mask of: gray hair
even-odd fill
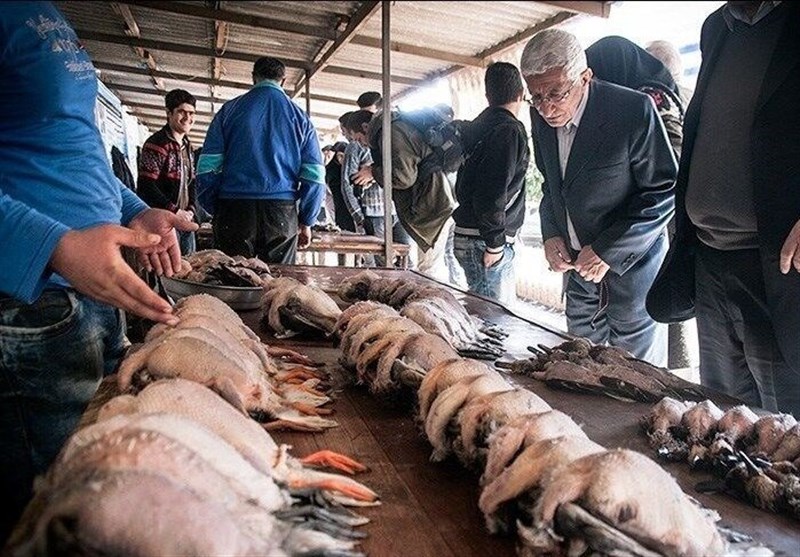
[[[646,48],[646,51],[662,62],[676,81],[679,81],[682,76],[683,68],[681,57],[679,52],[671,42],[664,40],[657,40],[649,43]]]
[[[588,67],[585,53],[576,36],[561,29],[546,29],[534,35],[525,46],[521,58],[521,72],[523,76],[538,75],[557,68],[563,68],[567,74],[567,78],[571,81],[577,80],[581,73]]]

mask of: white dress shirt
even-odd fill
[[[576,109],[575,113],[570,121],[563,126],[556,129],[560,167],[562,180],[564,179],[566,169],[574,139],[586,106],[589,94],[589,88],[586,86],[583,96]],[[566,218],[570,245],[574,250],[579,251],[582,247],[578,239],[567,208]]]

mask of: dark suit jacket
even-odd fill
[[[759,234],[759,248],[768,302],[778,341],[784,356],[793,367],[800,368],[800,273],[793,269],[785,276],[779,272],[779,256],[782,245],[794,224],[800,219],[800,34],[797,24],[800,19],[800,4],[784,2],[776,8],[790,10],[760,90],[753,126],[750,133],[755,208]],[[703,26],[701,37],[702,62],[694,95],[688,108],[684,126],[684,142],[676,193],[676,236],[663,266],[648,296],[647,307],[653,319],[664,322],[682,321],[694,317],[695,278],[694,256],[697,239],[695,229],[686,213],[685,198],[692,155],[704,95],[722,45],[730,33],[720,9],[708,17]]]
[[[590,84],[588,101],[574,140],[563,182],[561,178],[556,130],[548,125],[536,111],[532,110],[534,154],[537,166],[544,176],[543,193],[540,212],[544,240],[560,236],[569,244],[566,216],[567,208],[581,245],[591,245],[599,257],[608,264],[613,272],[622,275],[646,254],[666,226],[674,211],[674,185],[677,169],[675,158],[662,124],[650,98],[642,93],[594,79]]]

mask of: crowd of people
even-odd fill
[[[701,383],[754,406],[800,415],[800,174],[800,113],[795,108],[800,88],[800,39],[793,29],[800,5],[786,2],[729,2],[708,17],[700,39],[703,61],[694,93],[679,84],[679,57],[661,41],[643,49],[621,37],[608,37],[584,49],[574,35],[559,29],[540,30],[525,46],[519,67],[502,61],[488,66],[485,73],[486,109],[471,122],[452,122],[452,111],[437,109],[442,122],[456,124],[463,150],[456,174],[430,162],[438,149],[412,120],[392,114],[391,203],[394,242],[415,243],[423,253],[436,254],[419,267],[459,263],[470,292],[507,302],[513,297],[515,241],[525,214],[525,176],[532,158],[544,178],[540,212],[545,256],[552,272],[563,273],[568,331],[597,343],[619,346],[657,365],[667,365],[666,324],[698,318]],[[285,65],[278,59],[264,56],[254,63],[252,90],[225,103],[213,118],[197,161],[189,139],[197,99],[180,88],[165,95],[166,125],[143,143],[135,192],[115,177],[93,117],[97,83],[92,63],[69,24],[50,2],[8,2],[0,13],[0,98],[5,109],[0,128],[0,428],[1,541],[7,535],[30,496],[34,477],[47,469],[106,374],[113,372],[126,347],[124,312],[156,322],[177,323],[172,309],[122,256],[121,248],[132,249],[142,271],[169,276],[194,248],[199,213],[212,215],[214,246],[231,255],[256,256],[269,263],[294,263],[297,250],[308,246],[327,197],[324,217],[346,231],[383,236],[385,204],[380,137],[383,107],[379,93],[367,92],[357,100],[358,109],[339,118],[345,140],[322,149],[310,118],[284,93]],[[526,102],[531,107],[531,136],[517,117]]]

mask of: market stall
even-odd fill
[[[369,466],[369,471],[356,477],[380,495],[382,505],[359,510],[372,521],[364,527],[367,537],[359,545],[368,555],[515,555],[516,538],[489,535],[477,504],[480,494],[478,475],[465,469],[454,457],[438,463],[430,462],[431,447],[414,420],[413,397],[400,394],[381,398],[369,393],[366,388],[353,384],[353,376],[336,363],[342,351],[324,338],[313,340],[302,338],[276,339],[262,326],[260,310],[240,311],[240,316],[267,344],[290,347],[324,364],[333,377],[333,417],[340,425],[319,433],[272,431],[275,441],[291,445],[295,454],[309,454],[324,448],[344,453]],[[637,422],[652,405],[551,389],[543,383],[521,375],[511,375],[508,380],[533,391],[553,407],[571,416],[592,440],[608,448],[627,448],[652,457],[652,452]],[[664,464],[664,468],[676,478],[683,490],[703,505],[719,513],[721,525],[752,537],[778,554],[795,555],[800,549],[800,523],[789,517],[767,513],[723,494],[698,494],[693,486],[711,476],[689,470],[683,463]],[[507,331],[505,361],[529,356],[528,346],[554,346],[566,340],[562,334],[516,316],[493,301],[450,289],[466,306],[470,313]],[[358,273],[358,269],[311,267],[273,267],[273,276],[285,276],[312,283],[333,295],[344,281]],[[100,404],[116,393],[116,383],[107,380],[84,418],[90,424]],[[380,275],[440,285],[412,271],[380,270]],[[723,409],[732,406],[732,399],[707,393]]]

